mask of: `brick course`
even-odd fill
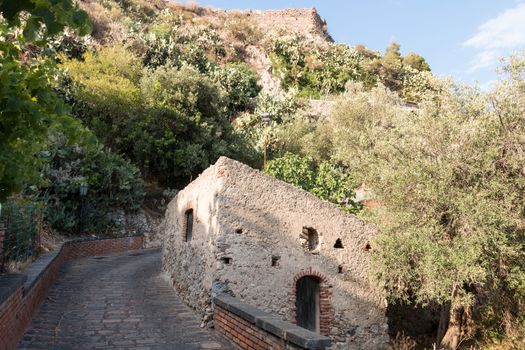
[[[281,319],[271,314],[267,313],[226,294],[222,294],[214,298],[214,324],[217,331],[235,344],[241,349],[248,350],[276,350],[315,349],[319,350],[327,348],[331,343],[331,338],[320,335]]]
[[[37,312],[40,305],[47,295],[49,289],[56,279],[60,266],[66,261],[88,256],[114,254],[142,248],[143,240],[142,236],[109,239],[99,239],[77,240],[64,243],[58,251],[51,259],[43,259],[48,260],[43,267],[41,272],[34,276],[33,280],[24,284],[25,277],[4,301],[0,300],[0,350],[7,350],[14,349],[24,334]],[[0,281],[10,278],[9,274]]]
[[[215,327],[219,333],[229,339],[242,349],[253,350],[265,350],[270,349],[275,350],[300,349],[290,344],[287,344],[282,340],[235,315],[216,305],[215,316],[214,314]]]

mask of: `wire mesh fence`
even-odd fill
[[[15,201],[13,200],[3,204],[0,218],[5,229],[3,244],[3,252],[0,263],[2,268],[8,261],[25,261],[37,255],[40,244],[40,226],[42,214],[39,205],[32,202],[24,201]]]

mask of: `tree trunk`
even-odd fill
[[[446,350],[456,350],[462,341],[468,338],[472,335],[473,331],[472,311],[471,307],[465,308],[462,307],[457,309],[450,309],[448,325],[446,332],[440,342],[440,348]]]
[[[447,304],[441,305],[440,312],[440,314],[439,325],[436,338],[436,342],[439,344],[444,337],[446,332],[448,328],[450,315],[450,303],[445,303]]]
[[[456,350],[460,342],[461,332],[461,318],[462,310],[451,310],[447,330],[440,342],[440,348],[447,350]]]

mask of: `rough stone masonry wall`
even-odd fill
[[[169,236],[164,253],[164,265],[177,289],[185,297],[185,301],[202,312],[207,306],[212,295],[227,291],[240,300],[290,321],[295,321],[295,281],[301,276],[312,275],[321,280],[321,294],[324,285],[329,306],[329,317],[321,322],[321,332],[328,325],[328,332],[334,341],[334,348],[347,349],[350,343],[355,348],[369,349],[382,348],[388,340],[384,301],[379,289],[368,281],[368,273],[370,262],[369,241],[376,232],[375,228],[367,225],[353,216],[345,214],[332,204],[318,199],[312,195],[227,158],[222,158],[180,193],[167,210],[166,225]],[[179,238],[184,226],[181,219],[187,206],[196,206],[196,222],[192,242],[184,242]],[[308,252],[301,245],[300,235],[304,227],[315,228],[319,234],[320,244],[318,251]],[[338,237],[342,242],[344,249],[333,248]],[[279,260],[272,267],[272,258]]]
[[[25,275],[9,275],[0,277],[0,350],[7,350],[14,349],[20,340],[36,314],[40,305],[46,296],[49,289],[56,279],[60,266],[66,261],[87,256],[118,253],[142,248],[142,236],[129,237],[112,239],[94,239],[70,241],[63,244],[60,249],[52,253],[42,256],[31,265]]]
[[[258,25],[262,32],[269,32],[279,28],[286,30],[288,32],[296,32],[311,38],[321,38],[325,40],[333,41],[328,32],[326,22],[322,19],[314,8],[309,8],[307,9],[290,9],[280,10],[258,11],[252,11],[248,12],[249,16],[253,18]]]
[[[169,281],[177,291],[180,297],[189,305],[195,308],[198,312],[206,317],[211,318],[212,311],[211,306],[211,289],[214,279],[214,272],[221,264],[216,261],[214,252],[216,248],[214,241],[217,232],[219,232],[217,220],[218,193],[221,181],[215,181],[216,175],[216,167],[210,167],[191,183],[172,200],[167,208],[163,225],[164,232],[163,258],[163,268]],[[185,227],[185,213],[189,208],[193,209],[193,239],[187,243],[183,238]]]

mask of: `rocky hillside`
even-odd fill
[[[420,90],[431,88],[428,77],[419,73],[430,71],[422,56],[413,53],[401,58],[398,45],[394,43],[387,50],[384,56],[361,45],[355,47],[334,43],[327,29],[327,24],[315,9],[292,9],[265,11],[227,11],[201,7],[197,5],[182,5],[161,1],[129,0],[123,1],[79,0],[79,5],[89,14],[94,26],[91,38],[95,44],[124,43],[140,54],[146,54],[153,46],[170,51],[169,47],[162,48],[161,45],[173,46],[193,46],[196,51],[204,51],[207,57],[221,65],[231,62],[241,62],[247,64],[257,75],[264,92],[274,95],[280,95],[291,88],[298,90],[301,96],[313,98],[339,93],[345,90],[345,84],[350,80],[358,81],[370,88],[379,82],[394,90],[399,91],[409,102],[417,102]]]

